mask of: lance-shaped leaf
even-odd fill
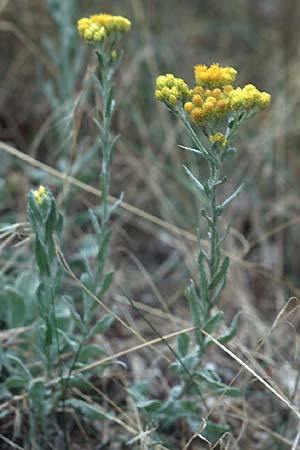
[[[97,334],[104,334],[111,326],[114,320],[114,318],[112,315],[108,314],[102,318],[93,326],[88,334],[88,337],[92,337]]]
[[[118,208],[118,207],[122,202],[124,197],[124,193],[123,191],[120,195],[120,196],[113,204],[109,206],[109,214],[111,214],[114,210]]]
[[[179,147],[192,152],[198,154],[202,155],[200,156],[205,156],[205,154],[201,151],[197,149],[192,148],[181,145],[179,145]]]
[[[44,231],[43,222],[43,217],[40,210],[37,205],[32,191],[30,191],[28,195],[28,216],[30,224],[32,229],[35,234],[40,236],[43,240]]]
[[[208,299],[208,283],[207,276],[205,271],[204,262],[205,256],[202,252],[201,249],[199,254],[198,261],[199,281],[200,287],[200,291],[201,301],[205,302],[205,304],[207,303]]]
[[[97,404],[91,404],[84,401],[73,398],[71,399],[67,399],[65,403],[66,403],[66,405],[78,410],[83,414],[83,416],[90,420],[108,420],[112,419],[114,415],[101,407]]]
[[[245,183],[243,183],[233,192],[234,193],[230,195],[218,208],[221,214],[228,205],[240,194],[243,188]]]
[[[230,261],[228,256],[227,255],[224,259],[220,269],[213,278],[209,286],[210,291],[211,290],[215,288],[223,279],[226,279],[228,271]]]
[[[220,381],[219,378],[215,372],[203,369],[204,370],[198,370],[195,375],[195,376],[201,380],[206,383],[216,396],[217,395],[221,395],[221,394],[233,397],[238,397],[242,394],[241,393],[240,389],[233,387],[228,386]]]
[[[195,335],[198,345],[202,345],[202,338],[200,330],[202,323],[203,310],[196,291],[194,284],[194,283],[191,279],[190,284],[186,289],[185,292],[186,297],[188,300],[192,318],[193,325],[199,328],[195,330]]]
[[[206,332],[210,333],[215,330],[218,325],[224,320],[224,313],[222,312],[218,312],[206,322],[203,327]]]
[[[46,241],[50,240],[55,230],[57,221],[57,216],[56,207],[54,199],[50,193],[48,193],[49,199],[48,201],[50,205],[46,219],[45,224],[45,239]]]
[[[50,269],[48,259],[47,251],[44,245],[40,240],[38,236],[36,236],[35,245],[35,254],[36,262],[38,266],[41,276],[49,276],[50,274]]]
[[[101,266],[102,267],[105,263],[108,251],[109,242],[112,234],[111,230],[103,230],[102,232],[101,241],[99,244],[99,248],[97,256],[97,261],[100,267]]]
[[[191,279],[190,284],[187,288],[186,287],[185,294],[187,298],[188,299],[192,317],[193,324],[198,327],[202,326],[202,321],[201,319],[202,315],[202,311],[197,293],[195,287],[193,280],[192,281]]]
[[[231,340],[236,334],[238,330],[238,322],[241,312],[238,312],[233,319],[229,328],[225,333],[218,338],[218,343],[219,341],[222,345],[223,344]]]
[[[98,244],[102,241],[101,240],[102,231],[100,226],[96,215],[92,209],[90,207],[88,210],[89,217],[91,221],[94,231],[94,232],[96,235],[97,240]]]
[[[214,293],[212,297],[210,302],[211,306],[215,305],[218,301],[222,292],[225,287],[226,283],[226,278],[223,278],[221,282]]]
[[[115,101],[113,97],[113,90],[110,86],[107,97],[107,102],[105,106],[105,115],[108,119],[109,118],[112,116],[115,106]]]
[[[97,292],[97,296],[101,298],[104,296],[104,295],[108,290],[113,280],[114,272],[109,272],[105,274],[98,293],[98,290]]]
[[[187,355],[189,347],[190,339],[188,335],[184,333],[182,334],[180,334],[177,338],[177,349],[180,356],[183,357]]]
[[[205,188],[203,185],[192,173],[184,164],[183,167],[184,168],[186,172],[192,180],[197,188],[202,192],[206,193]]]

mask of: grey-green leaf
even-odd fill
[[[66,404],[80,411],[87,419],[92,420],[108,420],[113,418],[113,414],[106,411],[101,407],[100,406],[95,404],[91,404],[82,400],[77,399],[73,398],[75,399],[70,399],[66,400]]]
[[[218,338],[218,342],[219,342],[222,344],[226,343],[232,339],[236,334],[238,330],[238,322],[241,312],[238,312],[233,319],[229,328],[225,333]]]

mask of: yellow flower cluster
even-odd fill
[[[226,116],[230,110],[231,106],[229,97],[230,93],[233,89],[231,85],[229,85],[219,88],[205,89],[201,86],[196,86],[192,92],[191,101],[185,103],[184,108],[194,122],[199,123],[205,122],[205,121],[221,119]]]
[[[250,84],[242,88],[239,87],[234,89],[231,84],[224,84],[227,75],[231,81],[236,75],[236,71],[232,69],[234,72],[221,72],[230,68],[222,68],[215,64],[208,68],[205,73],[209,73],[211,67],[217,67],[219,72],[219,86],[209,89],[205,88],[205,83],[196,86],[192,92],[191,100],[184,104],[184,108],[194,123],[202,124],[207,121],[216,121],[222,119],[231,112],[242,110],[246,111],[258,109],[264,109],[269,105],[271,98],[270,94],[264,92],[260,92],[254,85]],[[205,66],[196,66],[196,69],[200,67],[207,67]],[[197,83],[197,74],[196,76],[196,85]],[[210,86],[216,86],[214,83]]]
[[[218,143],[221,147],[225,148],[227,146],[228,142],[224,135],[222,133],[218,132],[214,134],[209,136],[209,141],[212,143]]]
[[[42,204],[44,199],[48,198],[48,194],[46,189],[45,187],[41,185],[37,191],[36,189],[33,193],[35,200],[38,204],[39,205],[41,205]]]
[[[237,72],[234,68],[230,67],[220,67],[219,64],[212,64],[209,68],[205,65],[199,65],[195,66],[195,77],[196,85],[202,86],[202,87],[211,89],[231,84],[236,78]]]
[[[184,80],[180,78],[176,78],[173,74],[165,74],[167,75],[162,75],[157,78],[156,83],[156,88],[155,95],[157,100],[166,102],[167,104],[172,106],[176,105],[179,101],[186,100],[190,94],[190,90],[188,86],[184,81]]]
[[[163,101],[172,108],[182,102],[184,109],[190,119],[197,124],[201,125],[207,122],[216,122],[221,120],[231,113],[238,111],[251,111],[255,112],[256,109],[264,109],[269,105],[271,98],[270,94],[264,92],[260,92],[255,86],[250,84],[243,87],[234,89],[231,83],[235,80],[237,72],[234,68],[228,67],[222,67],[217,64],[212,64],[211,66],[199,65],[195,67],[195,86],[192,91],[187,84],[181,78],[177,78],[171,74],[163,75],[158,77],[156,83],[156,90],[155,94],[158,101]]]
[[[232,91],[229,96],[230,100],[231,108],[233,110],[237,110],[243,108],[247,110],[256,107],[260,109],[265,109],[269,105],[271,98],[270,94],[264,92],[260,92],[253,84],[249,84],[241,88],[237,88]]]
[[[83,18],[78,21],[78,30],[80,35],[88,42],[92,42],[96,43],[101,41],[109,35],[113,33],[123,33],[128,31],[131,27],[131,22],[127,19],[121,16],[115,16],[108,14],[99,14],[97,15],[93,15],[89,18]]]

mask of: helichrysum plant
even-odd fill
[[[113,77],[120,63],[122,53],[117,54],[117,43],[122,37],[131,27],[131,22],[124,17],[107,14],[92,15],[90,18],[83,18],[78,21],[78,29],[79,33],[84,39],[86,43],[92,47],[97,57],[98,65],[95,77],[101,102],[101,106],[100,117],[96,122],[99,128],[100,146],[101,151],[102,165],[100,173],[100,187],[102,194],[102,200],[100,218],[99,224],[94,213],[91,214],[97,237],[99,249],[97,261],[98,265],[96,272],[96,278],[91,282],[99,287],[95,292],[96,294],[103,293],[103,285],[108,285],[108,278],[103,276],[104,267],[111,233],[109,229],[109,220],[112,212],[118,206],[119,201],[112,206],[109,201],[110,183],[110,166],[112,158],[113,149],[116,139],[112,131],[112,120],[115,108],[115,103],[113,87]]]
[[[116,137],[112,130],[112,121],[115,108],[113,77],[120,64],[122,55],[117,46],[125,33],[130,30],[131,24],[129,20],[123,17],[106,14],[98,14],[87,18],[83,18],[78,21],[78,31],[85,41],[93,50],[97,58],[97,68],[95,74],[95,80],[101,103],[99,114],[95,121],[99,129],[99,144],[101,163],[99,167],[99,183],[102,196],[98,215],[93,210],[89,211],[97,242],[96,259],[93,271],[88,260],[84,259],[85,272],[81,276],[82,283],[96,296],[101,300],[107,292],[113,280],[113,272],[107,270],[109,247],[112,232],[110,224],[110,219],[113,212],[118,206],[122,199],[122,194],[119,200],[112,205],[109,200],[111,180],[110,168]],[[94,319],[97,303],[88,295],[84,294],[84,318],[87,336],[90,336],[89,328]],[[99,322],[99,330],[103,330],[103,323],[109,323],[109,316],[105,316],[103,320]],[[95,333],[98,325],[94,325]]]
[[[218,221],[228,206],[241,191],[242,185],[225,199],[219,200],[218,189],[222,189],[226,179],[222,174],[225,163],[234,156],[235,150],[232,146],[237,130],[243,122],[259,111],[264,109],[270,104],[270,94],[261,92],[252,83],[242,87],[232,87],[238,71],[231,67],[221,67],[218,63],[210,66],[200,65],[195,66],[194,87],[189,87],[185,81],[170,74],[162,75],[157,78],[155,97],[182,121],[194,144],[193,148],[185,148],[199,156],[199,164],[208,164],[208,179],[201,180],[187,167],[183,167],[200,195],[200,200],[203,204],[202,213],[203,222],[199,225],[198,281],[192,280],[186,291],[195,330],[195,347],[190,350],[190,338],[184,335],[178,339],[177,360],[170,367],[171,373],[181,380],[171,389],[166,402],[146,402],[146,389],[136,387],[134,393],[140,404],[159,425],[159,429],[168,431],[170,436],[170,428],[179,419],[185,419],[193,432],[201,430],[208,439],[214,442],[228,430],[226,426],[206,420],[201,424],[201,417],[205,418],[205,414],[208,410],[206,403],[207,395],[224,395],[235,396],[240,394],[239,389],[227,386],[216,372],[204,365],[204,356],[212,342],[207,334],[217,333],[217,340],[223,344],[234,338],[238,325],[237,315],[233,320],[227,331],[220,334],[219,328],[224,320],[224,314],[216,308],[225,287],[230,261],[222,250],[222,245],[228,233],[228,228],[222,231]],[[208,249],[202,245],[200,239],[206,237],[209,243]]]
[[[119,201],[112,205],[109,201],[110,181],[110,167],[115,139],[112,130],[112,121],[115,105],[112,80],[121,60],[121,53],[117,54],[117,45],[124,33],[130,29],[130,23],[127,19],[106,14],[100,14],[87,19],[81,19],[78,23],[78,31],[88,45],[92,47],[96,54],[98,63],[95,79],[101,101],[101,109],[96,122],[99,128],[99,133],[102,167],[99,163],[100,187],[103,194],[99,216],[90,210],[90,216],[96,237],[95,253],[96,259],[94,265],[84,253],[80,260],[84,269],[78,289],[65,283],[66,269],[71,270],[62,254],[63,216],[58,210],[54,196],[47,187],[42,186],[28,193],[28,215],[31,234],[34,244],[34,252],[37,274],[33,277],[34,286],[26,286],[29,292],[18,292],[18,302],[31,303],[30,323],[36,324],[24,332],[24,343],[12,352],[0,351],[1,362],[8,374],[4,384],[0,383],[0,395],[11,395],[11,393],[26,393],[27,402],[24,414],[29,423],[29,431],[23,440],[25,448],[33,448],[41,450],[55,446],[69,450],[73,448],[69,434],[73,423],[72,414],[68,413],[74,408],[88,419],[103,420],[112,416],[98,404],[94,404],[72,395],[72,388],[77,387],[85,388],[91,375],[89,370],[77,375],[75,371],[105,353],[103,347],[94,341],[95,336],[103,333],[111,326],[113,319],[111,315],[104,315],[95,308],[95,296],[101,302],[112,282],[113,272],[107,270],[109,244],[111,235],[110,218]],[[28,325],[28,313],[25,321],[14,322],[18,325]],[[104,369],[98,367],[93,373],[99,376]],[[4,294],[17,295],[10,290]],[[9,320],[12,314],[6,314]]]

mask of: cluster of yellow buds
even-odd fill
[[[41,205],[43,203],[44,199],[47,199],[48,197],[48,193],[45,187],[41,185],[38,189],[39,190],[35,190],[33,193],[35,200],[36,201],[38,205]]]
[[[192,121],[198,124],[202,124],[208,121],[217,121],[226,117],[229,113],[234,112],[239,110],[243,111],[259,109],[264,109],[269,105],[271,98],[270,94],[264,92],[260,92],[254,85],[250,84],[242,88],[239,87],[235,89],[227,82],[235,80],[236,74],[236,70],[230,67],[222,68],[218,64],[214,64],[208,68],[205,66],[195,66],[195,78],[196,86],[192,92],[191,100],[184,104],[184,108]],[[206,86],[210,86],[209,90]]]
[[[253,85],[248,85],[234,89],[231,83],[236,79],[237,71],[231,67],[222,67],[218,64],[212,64],[211,66],[199,65],[195,66],[195,87],[192,91],[185,82],[181,79],[169,74],[157,78],[155,95],[158,100],[163,101],[172,107],[176,105],[181,101],[187,114],[190,119],[197,124],[202,125],[206,122],[217,122],[223,119],[231,113],[238,111],[246,111],[258,109],[264,109],[269,105],[271,98],[270,94],[265,92],[261,92]]]
[[[230,67],[220,67],[219,64],[212,64],[209,68],[205,65],[199,65],[195,66],[195,80],[196,84],[205,88],[212,89],[219,87],[226,86],[224,85],[229,85],[236,79],[237,72],[234,68]]]
[[[127,19],[121,16],[115,16],[108,14],[99,14],[97,15],[93,15],[89,18],[83,18],[78,21],[78,30],[80,35],[88,42],[92,42],[96,43],[101,41],[111,34],[114,33],[123,33],[128,31],[131,27],[131,22]]]
[[[227,146],[228,142],[224,135],[222,133],[218,132],[214,134],[209,136],[209,141],[212,143],[216,143],[220,145],[221,147],[225,148]]]
[[[230,100],[231,108],[232,110],[236,110],[244,108],[245,110],[257,107],[260,109],[265,109],[269,105],[271,98],[270,94],[264,92],[260,92],[253,84],[249,84],[241,88],[237,88],[232,91],[229,96]]]
[[[206,89],[201,86],[196,86],[192,92],[191,101],[185,103],[184,108],[194,122],[198,123],[202,123],[206,121],[221,119],[230,111],[230,106],[229,93],[233,89],[231,85],[228,85],[220,88]]]
[[[190,94],[190,90],[188,86],[184,81],[184,80],[180,78],[176,78],[173,74],[165,74],[167,75],[162,75],[157,78],[156,83],[156,88],[155,95],[157,100],[162,101],[166,103],[171,106],[175,106],[179,101],[183,101],[187,99]]]

